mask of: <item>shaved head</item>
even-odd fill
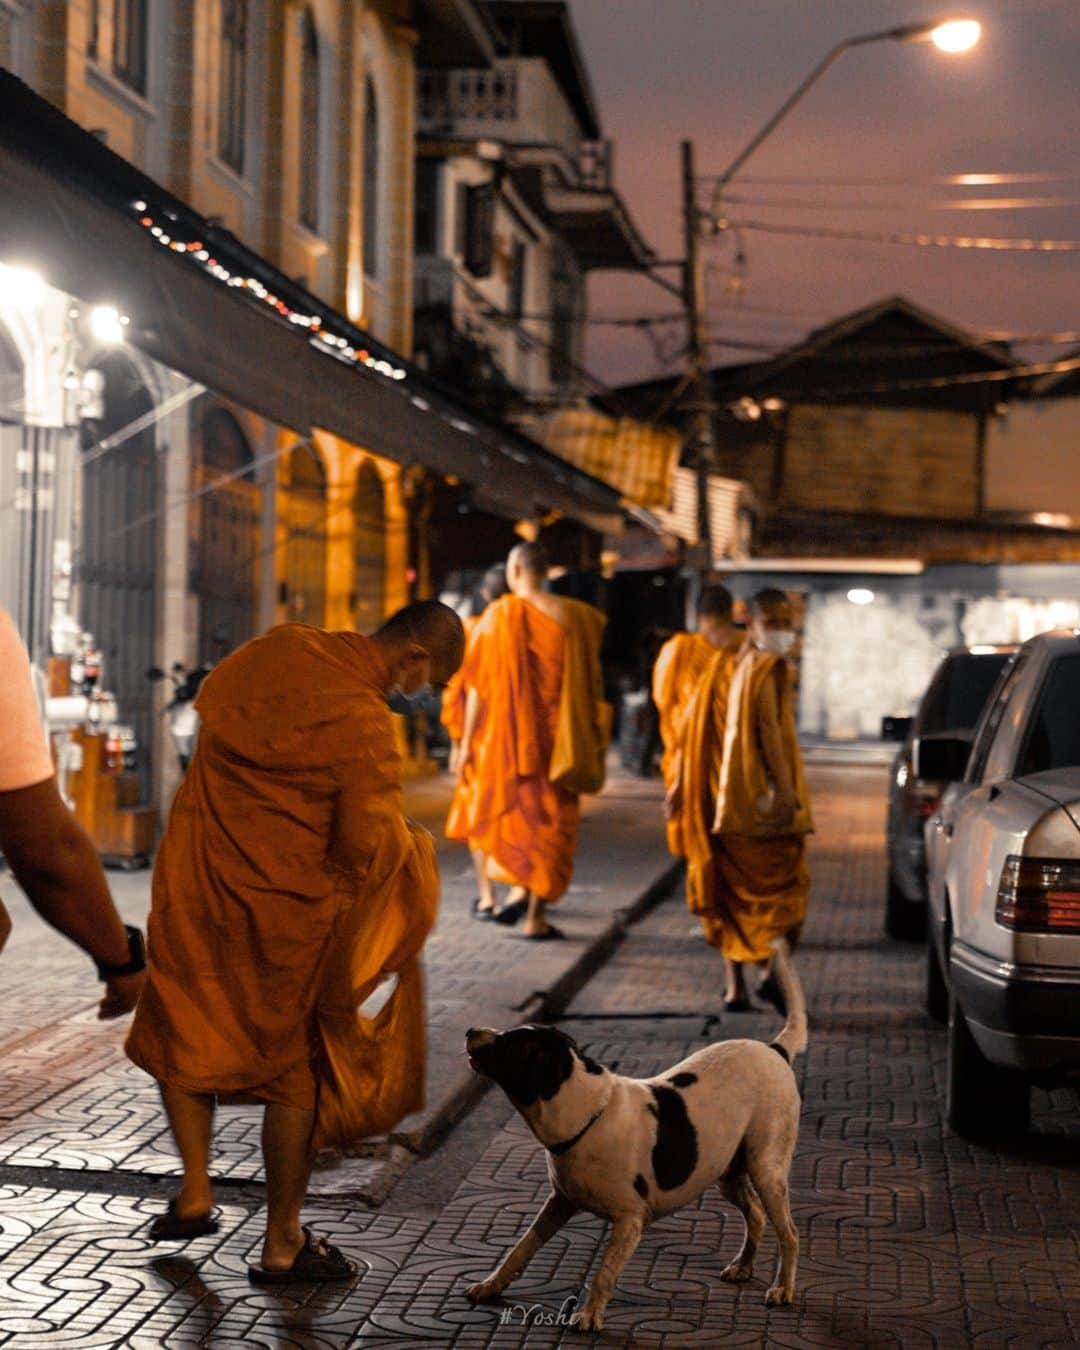
[[[508,555],[508,572],[515,568],[519,569],[536,582],[541,582],[546,579],[550,564],[548,552],[540,543],[528,541],[516,545]]]
[[[432,679],[438,683],[444,683],[460,666],[464,657],[465,639],[463,625],[454,610],[438,601],[426,600],[412,603],[399,610],[380,627],[374,636],[380,643],[407,646],[414,644],[424,649],[431,659]]]

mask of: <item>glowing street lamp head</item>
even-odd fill
[[[931,40],[937,48],[943,52],[952,54],[969,51],[977,45],[981,36],[981,24],[975,19],[958,19],[943,22],[937,25],[930,34]]]
[[[123,327],[126,321],[114,307],[106,305],[98,305],[92,310],[90,318],[91,330],[95,338],[104,343],[113,344],[122,342],[124,337]]]
[[[26,310],[35,308],[44,298],[46,289],[44,280],[37,272],[25,267],[0,263],[0,304],[7,303],[16,309]]]

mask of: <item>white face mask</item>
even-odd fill
[[[796,635],[793,630],[765,630],[755,644],[763,651],[780,656],[786,656],[795,643]]]

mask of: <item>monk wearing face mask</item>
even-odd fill
[[[398,612],[371,637],[295,624],[281,626],[239,648],[210,672],[196,699],[201,722],[198,745],[173,805],[154,869],[149,927],[148,979],[126,1047],[130,1059],[156,1078],[184,1170],[180,1190],[149,1230],[156,1241],[182,1241],[217,1230],[208,1166],[213,1116],[217,1101],[262,1103],[268,1214],[260,1262],[249,1267],[249,1279],[260,1285],[350,1280],[358,1265],[299,1223],[314,1151],[386,1131],[422,1103],[424,1064],[424,1020],[419,953],[436,914],[438,879],[433,838],[404,818],[392,708],[406,707],[427,688],[445,683],[463,661],[464,633],[456,613],[437,602],[419,602]],[[392,973],[398,983],[374,1019],[359,1012],[367,997]]]
[[[796,733],[791,672],[786,657],[795,643],[792,606],[784,592],[771,588],[757,592],[750,604],[748,638],[725,681],[721,727],[715,726],[716,692],[705,680],[686,715],[681,783],[677,804],[685,815],[684,835],[691,876],[690,903],[701,916],[707,940],[725,956],[725,1007],[734,1012],[748,1007],[744,968],[750,962],[766,969],[758,994],[779,1005],[779,990],[768,971],[772,939],[781,935],[795,942],[805,917],[809,888],[805,836],[813,829],[805,778]]]

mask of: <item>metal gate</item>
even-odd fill
[[[144,800],[149,795],[153,721],[153,692],[145,672],[154,664],[157,561],[156,537],[159,490],[154,427],[148,426],[104,451],[99,443],[152,411],[155,403],[131,363],[119,355],[98,363],[105,378],[103,419],[84,424],[81,505],[75,568],[79,589],[80,623],[92,634],[103,655],[102,686],[116,694],[121,722],[134,726],[139,748],[138,763]]]
[[[327,505],[327,485],[322,463],[315,449],[302,445],[291,452],[289,460],[289,487],[287,491],[286,595],[288,620],[322,626],[325,622],[327,551],[326,545]]]
[[[354,586],[352,598],[353,619],[357,631],[368,634],[374,631],[384,619],[385,575],[385,493],[380,475],[372,462],[367,459],[358,471],[352,505],[354,541]]]
[[[224,408],[210,408],[202,422],[199,488],[220,482],[198,498],[199,514],[197,560],[190,588],[199,599],[199,661],[214,664],[254,635],[260,514],[258,488],[254,480],[253,459],[248,442],[237,420]],[[239,477],[225,477],[243,471]]]

